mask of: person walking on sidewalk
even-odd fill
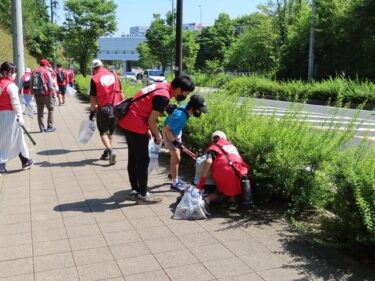
[[[25,105],[32,111],[33,111],[32,98],[30,85],[31,83],[31,69],[29,68],[25,68],[25,72],[22,76],[20,80],[19,91],[20,94],[23,98]]]
[[[0,67],[0,133],[0,174],[3,174],[7,172],[6,167],[6,163],[13,158],[19,156],[24,170],[28,169],[32,166],[33,162],[30,158],[29,151],[25,141],[21,126],[24,125],[22,110],[18,94],[18,88],[14,81],[16,74],[16,68],[12,63],[4,62]]]
[[[64,105],[65,103],[65,97],[66,89],[68,82],[68,76],[67,72],[63,69],[61,64],[57,64],[57,67],[55,73],[56,73],[56,77],[57,85],[59,90],[58,94],[59,106]]]
[[[116,119],[113,114],[113,105],[121,101],[122,99],[121,85],[118,77],[113,73],[104,68],[103,63],[98,59],[94,59],[92,63],[93,74],[90,87],[90,101],[91,107],[89,119],[92,121],[97,111],[97,125],[103,145],[106,147],[100,159],[103,160],[109,160],[109,165],[114,165],[116,162],[116,154],[112,148],[112,136],[114,132],[116,124]]]
[[[40,66],[32,72],[31,85],[32,95],[33,93],[37,105],[38,121],[40,132],[53,132],[57,130],[54,126],[54,116],[55,94],[56,88],[55,90],[54,83],[50,71],[47,69],[52,67],[47,59],[42,59],[40,62]],[[46,106],[48,111],[47,128],[44,125],[44,106]]]
[[[178,177],[179,165],[181,159],[180,150],[182,147],[182,130],[185,126],[188,121],[190,116],[192,115],[195,117],[200,117],[202,112],[207,114],[208,108],[206,107],[204,98],[199,95],[192,95],[188,103],[181,107],[177,108],[166,118],[162,132],[163,133],[164,145],[170,152],[171,157],[170,160],[170,170],[172,182],[170,189],[172,190],[182,192],[185,188],[185,183]]]
[[[67,71],[68,85],[73,88],[74,88],[75,78],[74,70],[72,66],[69,66],[68,70]]]
[[[132,103],[126,115],[118,120],[118,124],[124,131],[128,147],[128,175],[132,190],[130,200],[133,200],[140,204],[149,204],[162,202],[161,198],[156,197],[148,192],[148,174],[149,156],[148,145],[151,134],[154,136],[156,144],[160,144],[162,140],[162,136],[158,128],[158,118],[164,111],[168,105],[171,98],[175,98],[178,102],[185,99],[187,95],[195,89],[195,86],[189,75],[183,74],[178,77],[174,78],[171,83],[157,83],[149,86],[141,90],[134,95],[133,99],[140,97],[144,94],[144,97]]]

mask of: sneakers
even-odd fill
[[[8,172],[7,171],[5,167],[5,163],[0,163],[0,174],[4,174]]]
[[[47,128],[46,132],[55,132],[56,130],[56,128],[50,127],[52,128]]]
[[[181,179],[183,178],[179,177],[178,176],[178,181],[184,183],[182,184],[186,184],[186,182]],[[170,172],[168,175],[168,179],[172,179],[172,176]]]
[[[41,133],[48,131],[44,128],[41,128],[40,130],[40,134]]]
[[[137,195],[136,200],[137,204],[154,204],[159,203],[163,200],[159,197],[155,196],[148,192],[147,192],[145,196],[141,196],[139,193],[138,196]]]
[[[138,194],[135,190],[131,190],[131,193],[128,199],[130,201],[137,201]]]
[[[116,161],[116,153],[112,150],[110,150],[109,153],[109,165],[115,165]]]
[[[234,212],[237,211],[238,206],[236,202],[228,202],[227,210],[230,212]]]
[[[170,189],[173,191],[181,192],[181,191],[185,190],[185,183],[182,181],[178,180],[178,183],[177,181],[176,185],[171,184]]]
[[[28,159],[28,161],[26,163],[22,164],[22,169],[25,170],[30,169],[33,164],[33,160],[32,159]]]
[[[104,150],[103,154],[101,155],[100,160],[109,160],[109,150],[105,149],[107,150]]]

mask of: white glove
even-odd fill
[[[18,127],[22,127],[25,123],[23,118],[19,118],[18,120],[17,118],[17,124],[20,126]]]

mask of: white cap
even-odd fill
[[[215,137],[220,137],[218,138],[223,139],[227,140],[227,138],[224,132],[220,131],[216,131],[212,133],[211,139],[214,140]]]
[[[30,68],[26,68],[25,71],[25,73],[31,73],[31,69]]]
[[[98,59],[94,59],[92,62],[92,68],[96,68],[102,66],[103,66],[103,65],[102,61]]]

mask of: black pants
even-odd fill
[[[132,189],[136,191],[143,196],[145,196],[147,192],[148,174],[149,157],[148,146],[149,141],[148,134],[141,134],[135,133],[124,129],[126,139],[128,146],[128,173],[129,179]]]

